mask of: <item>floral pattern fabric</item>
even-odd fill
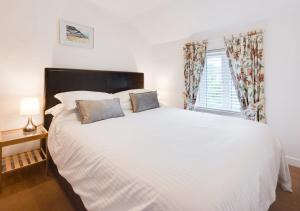
[[[193,110],[196,100],[198,92],[199,85],[204,68],[206,52],[207,45],[207,41],[203,41],[201,42],[197,42],[189,43],[185,44],[184,49],[183,47],[184,53],[185,64],[184,67],[185,87],[184,100],[184,108],[189,110]]]
[[[242,111],[246,118],[247,119],[256,121],[261,122],[265,122],[265,113],[264,106],[265,108],[264,93],[264,69],[263,58],[264,54],[263,45],[263,32],[259,31],[254,31],[246,34],[235,37],[228,39],[225,38],[225,43],[226,51],[229,61],[232,76],[238,95],[239,100],[241,104]]]

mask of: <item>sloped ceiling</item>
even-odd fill
[[[300,0],[210,0],[124,0],[90,0],[99,6],[124,19],[137,29],[151,44],[155,44],[168,42],[183,39],[191,36],[196,33],[239,25],[245,25],[266,20],[272,16],[279,16],[291,10],[295,11],[300,9]]]

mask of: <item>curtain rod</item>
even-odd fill
[[[209,43],[219,41],[224,41],[224,38],[235,36],[239,36],[246,35],[251,36],[259,34],[263,34],[264,32],[264,30],[262,29],[255,29],[257,30],[252,30],[245,32],[237,33],[231,32],[224,33],[224,35],[210,39],[205,39],[201,41],[200,42],[197,38],[193,38],[185,44],[191,45],[190,44],[192,43],[203,42],[203,41],[209,44]]]
[[[190,41],[184,44],[185,46],[189,46],[195,44],[199,45],[206,44],[209,42],[206,40],[198,41],[194,40],[196,41]]]

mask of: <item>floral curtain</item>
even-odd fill
[[[196,100],[198,92],[199,85],[202,73],[203,73],[205,61],[206,51],[207,45],[207,41],[203,41],[201,42],[194,42],[185,44],[184,49],[183,47],[184,53],[184,57],[185,61],[184,68],[185,86],[184,99],[184,108],[186,109],[193,110]]]
[[[238,95],[239,100],[241,104],[242,111],[246,119],[252,120],[260,122],[265,122],[265,113],[264,109],[265,105],[264,98],[264,69],[263,58],[264,54],[263,49],[263,31],[253,31],[246,34],[236,37],[232,36],[232,38],[226,39],[225,37],[225,42],[226,52],[228,57],[232,76]]]

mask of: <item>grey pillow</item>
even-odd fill
[[[90,123],[107,119],[125,116],[121,107],[119,98],[115,98],[113,99],[108,99],[96,101],[97,100],[76,100],[76,105],[79,111],[81,118],[81,123],[84,124]]]
[[[156,108],[160,107],[159,106],[159,104],[156,91],[150,91],[152,92],[136,93],[129,93],[131,101],[133,110],[133,112],[138,112]]]

